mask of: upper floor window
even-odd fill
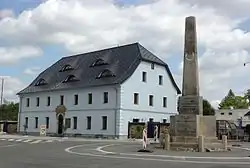
[[[154,63],[151,63],[151,69],[154,69],[155,65]]]
[[[134,104],[139,104],[139,94],[138,93],[134,93]]]
[[[36,86],[46,85],[48,83],[43,79],[42,78],[38,80],[35,85]]]
[[[108,92],[104,92],[104,96],[103,99],[104,97],[104,102],[105,104],[108,103]]]
[[[47,106],[50,106],[51,102],[51,97],[49,95],[47,98]]]
[[[78,81],[78,80],[74,75],[71,75],[67,76],[67,78],[62,82],[64,83],[69,82]]]
[[[161,75],[159,75],[159,85],[163,85],[163,76]]]
[[[78,95],[76,93],[74,96],[74,105],[78,105]]]
[[[153,106],[153,95],[149,95],[149,106]]]
[[[103,65],[105,65],[109,64],[102,59],[98,59],[92,63],[91,66],[91,67]]]
[[[142,81],[145,82],[147,81],[147,73],[146,72],[142,72]]]
[[[62,94],[60,97],[60,105],[64,105],[64,96]]]
[[[97,77],[99,80],[99,78],[108,77],[115,77],[115,74],[111,71],[107,69],[106,69],[100,73]]]
[[[60,71],[61,72],[72,70],[73,70],[73,67],[71,65],[67,64],[65,65],[64,65]]]
[[[26,107],[29,107],[30,105],[30,98],[27,98],[26,101]]]
[[[38,128],[38,117],[35,117],[35,128]]]
[[[163,97],[163,107],[167,107],[167,97]]]
[[[232,115],[232,112],[229,112],[229,115]]]
[[[40,98],[38,96],[36,99],[36,106],[38,107],[40,104]]]
[[[92,104],[92,93],[89,93],[88,96],[88,104]]]

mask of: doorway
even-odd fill
[[[59,114],[58,119],[58,133],[60,136],[63,132],[63,125],[64,119],[63,115]]]

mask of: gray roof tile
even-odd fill
[[[89,87],[105,85],[120,84],[130,77],[136,69],[142,60],[155,63],[161,65],[165,67],[174,86],[179,94],[182,93],[178,87],[175,82],[167,64],[161,60],[138,43],[134,43],[125,45],[92,52],[71,56],[61,58],[61,59],[41,73],[38,76],[30,85],[17,94],[23,94],[27,93],[45,91],[67,89],[74,88]],[[107,69],[116,75],[113,77],[109,77],[97,79],[97,76],[106,69]],[[108,64],[104,65],[91,67],[91,66],[97,59],[101,59]],[[74,75],[78,80],[78,81],[62,83],[69,75]],[[70,65],[75,69],[71,70],[62,72],[59,71],[66,65]],[[36,86],[35,85],[40,79],[44,79],[47,83],[46,85]]]

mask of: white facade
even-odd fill
[[[24,132],[25,118],[28,117],[28,125],[27,132],[32,133],[39,133],[40,129],[39,128],[40,125],[46,125],[46,117],[49,117],[49,127],[47,130],[48,133],[57,133],[57,122],[55,109],[60,103],[60,96],[63,95],[64,99],[64,104],[67,109],[65,118],[71,118],[71,126],[67,129],[66,133],[71,134],[77,134],[92,135],[99,134],[111,136],[127,136],[128,132],[128,122],[138,118],[141,121],[147,121],[151,118],[157,122],[162,122],[165,118],[169,123],[169,116],[177,113],[177,92],[170,79],[165,67],[155,64],[153,70],[150,63],[142,61],[133,74],[121,85],[115,85],[86,88],[75,90],[68,90],[45,92],[41,92],[26,94],[20,96],[20,111],[19,116],[20,132]],[[107,116],[107,129],[103,130],[102,116]],[[91,129],[87,129],[87,117],[91,116]],[[104,92],[108,92],[108,103],[104,103]],[[92,104],[88,104],[88,94],[92,92]],[[138,104],[134,104],[134,93],[138,93]],[[146,71],[146,81],[142,82],[142,73]],[[73,117],[77,117],[77,126],[74,130],[74,124]],[[78,105],[73,104],[75,100],[74,95],[78,95]],[[149,105],[149,95],[153,96],[152,106]],[[166,107],[163,107],[163,97],[166,97]],[[162,85],[159,84],[159,75],[162,75]],[[51,103],[49,107],[47,103],[48,95],[50,98]],[[37,108],[37,97],[39,97],[39,105]],[[29,107],[27,107],[27,98],[29,98]],[[36,117],[38,117],[38,122],[36,125]]]
[[[224,109],[222,110],[216,110],[215,115],[216,116],[216,120],[227,120],[232,121],[237,125],[239,125],[239,119],[243,118],[242,119],[242,126],[244,127],[248,124],[250,124],[250,116],[244,116],[249,110],[250,112],[250,109],[234,109],[230,110]]]

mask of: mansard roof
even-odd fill
[[[141,45],[138,43],[133,43],[131,44],[125,45],[101,50],[92,52],[65,57],[62,58],[37,76],[37,78],[27,87],[18,93],[19,94],[29,93],[33,92],[48,91],[55,90],[97,86],[117,84],[121,84],[132,75],[140,63],[141,61],[145,61],[150,62],[161,65],[165,67],[174,87],[179,95],[181,92],[174,80],[169,68],[168,65]],[[46,84],[36,86],[41,80],[46,82]]]

